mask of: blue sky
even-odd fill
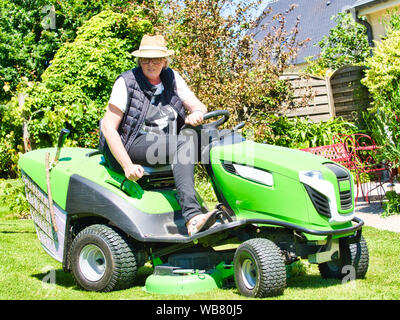
[[[257,18],[260,15],[268,4],[268,3],[272,1],[277,1],[275,0],[262,0],[262,3],[258,6],[257,10],[254,14]],[[235,3],[246,3],[246,4],[254,2],[254,3],[258,1],[256,0],[231,0]]]
[[[257,15],[260,15],[271,0],[263,0],[260,6],[258,12],[257,10]],[[247,0],[243,0],[241,1],[245,1]]]

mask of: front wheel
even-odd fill
[[[242,243],[236,250],[234,258],[234,272],[236,285],[240,293],[245,296],[252,297],[263,297],[281,295],[286,287],[286,270],[284,261],[280,249],[270,240],[262,238],[255,238]]]
[[[367,243],[361,235],[360,241],[356,243],[348,244],[345,239],[340,239],[340,257],[339,259],[320,264],[318,265],[320,273],[323,278],[327,278],[342,279],[348,274],[348,271],[353,272],[355,279],[364,278],[368,269],[369,263],[369,254],[368,250]],[[351,270],[345,267],[355,268]]]
[[[109,291],[128,288],[132,285],[136,276],[137,266],[135,254],[131,244],[124,234],[118,230],[105,225],[92,225],[81,231],[74,240],[71,246],[71,264],[74,277],[78,285],[87,290],[92,291]]]

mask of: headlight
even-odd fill
[[[329,223],[333,225],[343,223],[351,220],[354,214],[354,210],[352,213],[346,215],[342,215],[338,213],[337,201],[336,198],[334,185],[329,181],[323,179],[322,172],[317,170],[312,170],[308,171],[303,171],[299,172],[299,181],[315,190],[319,193],[326,197],[329,202],[329,212],[323,215],[330,215]]]
[[[305,177],[315,179],[321,180],[325,180],[323,178],[322,172],[321,171],[313,170],[311,171],[303,171],[299,173],[300,180],[303,180],[300,178]]]

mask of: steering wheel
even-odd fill
[[[229,120],[230,114],[228,110],[216,110],[207,113],[203,115],[203,120],[207,120],[213,118],[221,116],[222,117],[213,122],[206,124],[202,124],[197,126],[193,126],[186,124],[182,127],[182,129],[187,128],[192,128],[197,130],[206,129],[215,129]]]
[[[229,111],[227,110],[217,110],[206,113],[203,117],[203,119],[206,120],[217,117],[222,116],[221,118],[211,123],[203,125],[203,128],[216,128],[225,123],[229,119],[230,115]]]

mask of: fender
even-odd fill
[[[111,191],[77,174],[73,174],[70,178],[66,202],[66,211],[69,217],[83,215],[91,214],[105,218],[109,220],[127,234],[137,240],[143,241],[144,237],[137,226],[137,221],[140,216],[145,214],[138,210],[127,201],[123,199]]]
[[[174,243],[185,242],[190,242],[192,238],[183,236],[182,233],[186,232],[186,227],[180,210],[158,214],[149,214],[138,209],[128,201],[122,198],[117,194],[102,186],[77,174],[73,174],[70,178],[66,203],[66,211],[69,218],[73,216],[83,216],[91,215],[105,218],[135,240],[142,242],[170,242]]]

